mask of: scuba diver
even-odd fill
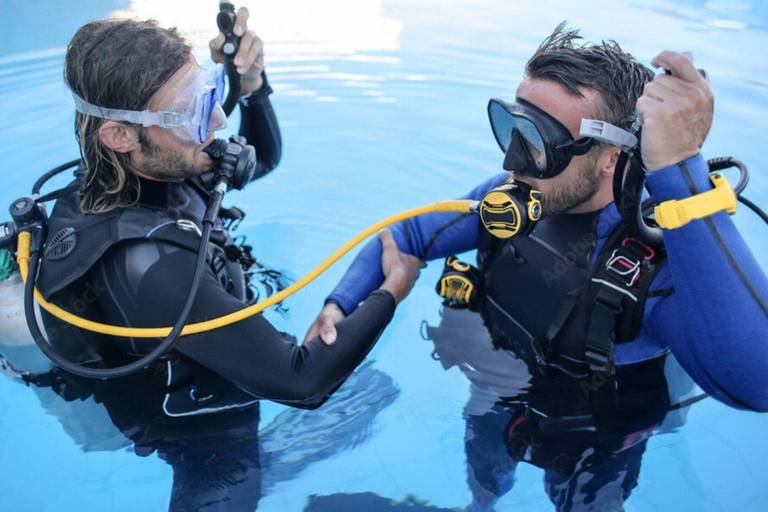
[[[269,98],[271,91],[264,69],[263,43],[247,26],[248,10],[222,1],[218,22],[221,34],[210,42],[211,56],[218,64],[210,70],[201,68],[177,30],[161,28],[154,21],[102,20],[84,24],[74,35],[66,51],[64,77],[76,103],[75,130],[82,157],[72,184],[41,197],[39,185],[67,166],[51,171],[35,184],[33,197],[16,201],[10,208],[16,224],[4,223],[3,242],[16,238],[15,228],[30,219],[32,255],[25,286],[26,322],[38,348],[56,364],[49,372],[38,364],[33,372],[3,357],[3,370],[37,386],[51,389],[68,401],[93,399],[104,404],[114,425],[133,442],[135,453],[146,456],[156,451],[175,468],[172,511],[222,506],[232,509],[255,510],[261,492],[256,429],[261,398],[308,410],[323,405],[365,358],[392,317],[396,305],[407,296],[423,263],[398,252],[389,231],[378,234],[388,248],[381,263],[387,278],[340,327],[334,344],[316,338],[297,346],[296,339],[278,331],[260,314],[217,328],[179,337],[182,325],[240,312],[258,299],[248,281],[255,263],[250,247],[236,243],[230,233],[245,214],[237,208],[220,208],[225,191],[240,188],[275,169],[281,157],[281,135]],[[147,328],[178,323],[167,337],[112,336],[78,327],[67,320],[67,313],[89,321],[133,328]],[[190,493],[195,474],[215,460],[212,470],[238,466],[239,470],[219,477],[232,480],[227,487],[214,483]],[[238,103],[241,111],[240,137],[215,141],[213,133],[226,125],[226,117]],[[31,300],[35,284],[40,293],[37,299],[64,310],[56,315],[39,311],[46,335],[39,330]],[[42,202],[57,200],[46,223],[33,219]],[[225,99],[225,76],[229,78],[229,96]]]
[[[504,154],[504,173],[494,176],[463,197],[487,204],[484,214],[429,213],[398,224],[392,231],[400,251],[426,260],[448,258],[437,289],[447,304],[480,312],[489,336],[473,349],[509,362],[506,376],[497,364],[494,375],[499,397],[516,397],[523,388],[529,398],[494,414],[489,422],[468,418],[468,437],[508,453],[507,470],[491,468],[503,477],[491,485],[511,486],[513,465],[520,459],[550,467],[565,486],[549,494],[558,510],[588,510],[601,500],[579,505],[564,500],[576,471],[613,465],[629,478],[619,492],[619,509],[634,485],[630,473],[638,471],[645,433],[626,450],[606,449],[586,462],[579,450],[551,464],[557,453],[568,453],[566,439],[548,455],[542,453],[564,432],[613,432],[612,439],[653,427],[669,406],[659,372],[668,353],[706,394],[734,408],[768,412],[768,280],[731,220],[744,180],[744,170],[735,194],[718,170],[736,163],[731,159],[704,160],[699,153],[713,120],[714,99],[705,75],[685,55],[665,50],[651,62],[666,72],[656,75],[613,42],[578,44],[579,34],[561,25],[543,42],[527,64],[513,103],[492,99],[487,107],[494,135]],[[381,244],[374,240],[361,251],[326,303],[306,337],[335,338],[335,324],[356,310],[358,302],[380,283]],[[477,249],[477,267],[458,260],[454,255]],[[634,413],[646,408],[659,412],[647,422]],[[650,390],[639,406],[632,397],[647,385]],[[494,503],[475,497],[479,510]],[[543,450],[530,449],[541,437],[544,431]],[[586,436],[577,442],[589,448],[594,441]],[[654,205],[655,219],[646,218],[648,207]],[[646,182],[651,196],[642,191]],[[540,398],[563,396],[555,401]]]
[[[68,194],[58,199],[49,221],[49,234],[37,284],[43,296],[67,309],[117,325],[141,327],[166,324],[179,315],[186,297],[171,290],[189,280],[208,194],[205,174],[212,169],[212,157],[205,151],[213,140],[213,131],[224,127],[225,119],[219,98],[223,72],[221,65],[206,71],[197,65],[188,46],[173,29],[161,29],[151,22],[106,20],[87,24],[80,28],[67,49],[65,79],[75,98],[77,132],[85,166]],[[398,256],[383,263],[388,280],[367,300],[361,314],[345,323],[343,336],[331,348],[319,339],[297,346],[258,315],[226,327],[180,338],[176,351],[159,366],[145,371],[153,380],[169,381],[160,388],[162,410],[171,417],[244,406],[262,398],[302,407],[318,407],[364,358],[390,318],[396,304],[406,296],[419,264]],[[247,10],[241,9],[235,30],[244,34],[235,63],[243,76],[241,136],[254,143],[259,160],[253,177],[261,176],[276,166],[280,155],[280,139],[276,120],[268,99],[270,89],[263,71],[262,43],[246,28]],[[239,311],[249,300],[241,269],[249,263],[249,251],[234,244],[223,225],[217,225],[206,252],[209,264],[190,314],[193,321]],[[72,361],[105,367],[117,366],[149,352],[158,340],[97,336],[44,313],[44,319],[51,343]],[[162,127],[162,117],[181,114],[181,126]],[[212,57],[217,60],[224,37],[211,41]],[[200,116],[191,114],[199,105],[211,111]],[[227,145],[226,151],[237,151],[242,144]],[[392,239],[385,231],[381,239]]]

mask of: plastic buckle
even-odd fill
[[[160,115],[161,119],[160,120],[160,125],[162,128],[167,129],[174,127],[174,115],[170,112],[161,112]]]
[[[643,258],[643,260],[648,261],[652,259],[656,256],[656,251],[649,246],[641,242],[634,238],[627,238],[622,241],[621,246],[628,250],[634,254]],[[631,244],[627,245],[629,241]]]
[[[641,270],[640,265],[640,261],[635,261],[621,254],[618,254],[619,249],[615,249],[606,264],[607,270],[615,273],[623,277],[629,277],[629,280],[626,284],[626,286],[632,286],[639,279]]]
[[[585,352],[585,356],[589,365],[591,371],[613,374],[614,372],[611,354],[594,346],[588,346],[588,348]]]

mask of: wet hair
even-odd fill
[[[151,99],[161,86],[188,61],[191,55],[191,48],[174,28],[170,29],[161,28],[154,20],[143,21],[129,20],[101,20],[84,24],[74,35],[67,49],[64,70],[64,79],[71,91],[89,103],[100,107],[129,110],[143,110],[148,108]],[[132,171],[127,154],[117,152],[104,145],[99,136],[99,129],[107,120],[76,112],[75,130],[85,168],[81,171],[80,210],[84,213],[102,213],[134,204],[139,198],[139,179]],[[137,128],[142,148],[147,141],[143,126],[123,123]]]
[[[613,124],[625,122],[633,115],[637,100],[642,94],[645,84],[653,78],[654,74],[650,69],[636,61],[630,54],[623,51],[617,42],[611,40],[598,43],[588,42],[581,44],[576,43],[582,39],[577,30],[566,29],[566,21],[558,25],[552,34],[542,43],[526,65],[526,76],[533,79],[551,80],[558,83],[575,96],[584,97],[577,87],[581,86],[598,91],[602,101],[593,113],[597,118]]]

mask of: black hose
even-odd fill
[[[748,207],[759,216],[762,220],[768,224],[768,214],[767,214],[751,201],[741,196],[737,196],[738,200],[740,201]]]
[[[621,209],[622,201],[622,190],[627,167],[627,163],[629,159],[629,153],[622,150],[619,154],[613,177],[613,192],[614,202],[622,217],[623,213]]]
[[[624,220],[625,225],[630,236],[651,247],[660,246],[663,242],[663,234],[661,228],[648,226],[645,222],[642,210],[642,198],[645,182],[645,170],[638,160],[633,156],[630,161],[624,184],[620,211]]]
[[[731,157],[719,157],[708,160],[707,163],[709,167],[710,173],[727,169],[733,167],[737,167],[740,172],[740,178],[735,187],[733,187],[734,193],[738,196],[743,192],[749,182],[750,176],[748,168],[740,161]]]
[[[34,184],[32,190],[32,194],[35,195],[39,194],[40,191],[46,182],[55,176],[66,170],[78,165],[81,160],[79,158],[56,167],[42,175]]]
[[[225,66],[229,84],[229,89],[227,97],[224,104],[222,107],[227,117],[231,114],[238,102],[242,89],[242,77],[238,72],[235,64],[234,64],[233,56],[231,57],[227,57]]]
[[[636,158],[634,154],[627,171],[622,191],[619,195],[621,200],[619,210],[623,218],[629,235],[651,247],[661,245],[663,241],[663,233],[660,228],[647,225],[642,210],[642,195],[645,183],[645,170]],[[747,186],[750,177],[748,168],[740,161],[731,157],[718,157],[707,161],[710,173],[717,172],[736,166],[740,172],[740,178],[733,190],[737,198],[750,208],[768,223],[768,216],[753,203],[739,196]],[[616,192],[616,176],[614,176],[614,196]],[[617,171],[621,162],[621,157],[617,165]]]
[[[203,228],[193,277],[187,301],[175,325],[163,342],[147,355],[132,363],[120,367],[103,369],[90,368],[71,362],[60,356],[45,339],[37,323],[34,305],[34,290],[40,259],[40,254],[44,240],[42,227],[36,227],[33,233],[29,270],[25,286],[24,301],[25,316],[30,332],[41,351],[52,361],[66,371],[82,377],[100,379],[123,377],[145,369],[174,347],[181,332],[187,321],[199,290],[205,264],[206,249],[210,238],[214,218],[221,204],[223,193],[215,190],[203,222]]]

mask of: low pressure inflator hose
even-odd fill
[[[351,239],[313,270],[295,283],[278,293],[258,303],[233,313],[208,321],[186,325],[180,335],[195,334],[212,330],[232,324],[256,314],[282,301],[306,286],[352,249],[368,237],[389,226],[410,218],[430,213],[477,213],[480,203],[476,201],[466,200],[442,201],[433,204],[412,209],[389,217],[370,226]],[[41,307],[57,318],[83,329],[107,335],[140,338],[160,338],[168,336],[172,327],[142,328],[134,328],[108,325],[92,321],[76,316],[45,300],[41,293],[35,288],[34,297]],[[28,278],[32,235],[28,232],[23,232],[18,234],[17,260],[22,278],[25,283]]]

